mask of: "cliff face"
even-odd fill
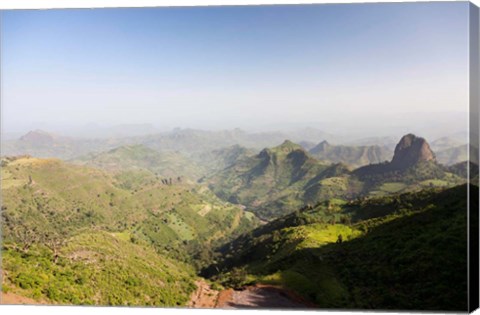
[[[418,137],[412,134],[404,135],[398,144],[397,144],[394,152],[394,156],[391,162],[391,166],[397,169],[405,169],[414,165],[422,161],[435,161],[435,155],[427,142],[424,138]]]

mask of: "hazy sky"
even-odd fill
[[[102,124],[147,123],[163,126],[215,128],[244,127],[260,124],[296,123],[318,121],[351,120],[362,112],[366,124],[380,123],[376,117],[394,113],[467,111],[468,101],[468,2],[426,3],[220,7],[8,11],[1,12],[1,41],[2,103],[4,130],[13,131],[41,122],[55,124],[80,125],[92,122]]]

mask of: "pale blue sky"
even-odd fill
[[[368,113],[371,118],[393,113],[467,111],[468,102],[468,2],[424,3],[217,7],[3,11],[1,22],[1,49],[3,120],[5,130],[28,128],[36,123],[81,125],[92,122],[101,124],[150,123],[161,126],[201,127],[211,129],[291,122],[330,121]]]

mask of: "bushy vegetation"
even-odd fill
[[[179,181],[165,184],[148,176],[136,180],[139,184],[130,188],[119,183],[115,175],[88,167],[71,165],[58,160],[24,157],[4,160],[2,173],[2,226],[5,250],[4,257],[7,287],[39,300],[45,300],[55,303],[154,305],[183,305],[194,287],[192,274],[196,256],[207,256],[212,246],[249,230],[257,224],[257,219],[238,207],[222,201],[206,188]],[[35,271],[38,267],[35,261],[42,261],[40,269],[46,275],[39,278]],[[81,274],[85,275],[80,286],[75,277]],[[113,286],[113,293],[109,293],[109,285]],[[127,274],[134,276],[128,280]],[[137,282],[146,277],[150,279]]]
[[[194,281],[195,275],[192,268],[184,264],[158,255],[151,247],[135,244],[111,233],[103,232],[90,232],[73,237],[60,251],[60,257],[56,262],[51,249],[36,243],[27,251],[19,251],[9,242],[4,242],[2,262],[6,274],[4,285],[19,294],[52,303],[83,305],[130,305],[175,306],[183,305],[188,301],[190,293],[195,289]]]
[[[466,198],[466,185],[443,191],[439,189],[386,197],[371,198],[333,205],[326,203],[321,203],[312,208],[308,207],[272,222],[220,248],[217,253],[224,258],[217,264],[203,270],[203,274],[229,285],[240,285],[255,282],[281,284],[302,294],[320,307],[388,309],[466,310],[467,297]],[[236,278],[239,269],[244,271],[243,283],[238,284],[238,277],[232,282],[232,272]],[[344,223],[335,223],[337,217]]]
[[[466,225],[467,205],[466,186],[460,186],[450,190],[427,196],[418,196],[419,206],[413,199],[414,211],[404,215],[398,214],[393,218],[386,217],[367,224],[372,224],[365,236],[351,241],[327,246],[311,253],[323,258],[325,263],[334,267],[338,279],[347,289],[349,293],[348,306],[354,308],[387,309],[446,310],[465,311],[467,307],[467,246]]]

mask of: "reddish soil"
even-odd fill
[[[0,296],[0,304],[7,305],[11,305],[26,304],[33,305],[44,304],[44,303],[22,296],[12,293],[6,293],[2,292]]]
[[[187,305],[188,307],[197,308],[215,308],[219,294],[219,291],[211,289],[209,284],[203,280],[199,280],[194,283],[197,285],[197,290],[192,293],[190,301]]]
[[[294,293],[280,287],[268,285],[247,286],[244,290],[233,290],[228,294],[223,303],[218,303],[216,307],[221,308],[257,308],[255,309],[264,308],[271,309],[275,308],[286,309],[312,308],[315,307],[313,304],[309,303]]]
[[[233,289],[228,289],[220,292],[218,297],[217,302],[215,306],[217,308],[227,308],[231,300],[232,302],[234,291]]]
[[[315,308],[315,305],[305,300],[294,292],[285,289],[281,287],[269,285],[261,285],[249,286],[241,290],[237,290],[229,289],[221,291],[212,290],[208,284],[202,280],[196,282],[198,288],[193,294],[188,306],[196,308],[257,308],[255,309],[265,308],[269,309],[276,308],[284,309]]]

